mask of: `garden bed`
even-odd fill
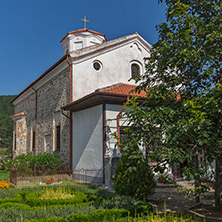
[[[122,222],[151,220],[155,222],[168,221],[176,221],[197,222],[201,220],[185,216],[174,214],[153,215],[151,205],[142,201],[138,201],[130,197],[111,193],[107,191],[95,188],[90,186],[73,184],[74,185],[46,186],[41,186],[30,188],[0,190],[0,221],[6,222],[10,221],[33,221],[31,222],[38,221],[73,221],[90,222],[109,221]]]
[[[19,185],[30,183],[37,183],[39,184],[44,179],[48,179],[53,177],[54,179],[59,180],[57,179],[65,180],[69,180],[70,178],[71,177],[67,174],[56,174],[54,175],[48,175],[40,176],[36,176],[30,177],[32,176],[26,177],[17,177],[16,180],[16,184]]]

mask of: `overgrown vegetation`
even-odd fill
[[[13,125],[13,121],[8,117],[14,114],[14,108],[15,107],[11,106],[10,101],[16,96],[0,96],[0,148],[7,148],[7,154],[11,154],[12,150],[12,144],[13,138],[12,140]]]

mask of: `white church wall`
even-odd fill
[[[141,73],[143,73],[145,69],[144,64],[144,57],[149,56],[148,50],[143,47],[139,42],[134,41],[121,46],[108,48],[101,52],[95,56],[85,57],[85,59],[80,62],[78,61],[74,61],[73,66],[73,101],[95,91],[96,89],[111,85],[122,82],[128,84],[135,84],[135,80],[128,81],[131,77],[131,67],[132,61],[137,61],[141,66]],[[98,61],[102,64],[100,70],[96,71],[93,66],[94,61]]]
[[[102,183],[103,171],[103,135],[102,131],[103,121],[103,117],[102,104],[94,107],[83,110],[73,113],[73,174],[74,178],[91,182]]]

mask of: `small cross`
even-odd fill
[[[86,29],[86,22],[89,22],[89,20],[86,20],[86,16],[83,17],[85,18],[80,20],[84,21],[84,29]]]

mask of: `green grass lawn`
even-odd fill
[[[1,180],[8,181],[9,179],[9,172],[4,172],[0,170],[0,182]]]

